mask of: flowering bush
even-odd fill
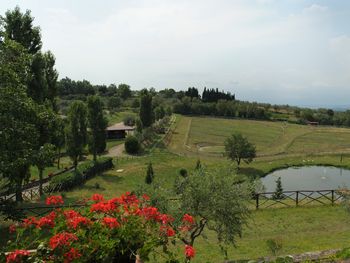
[[[136,254],[142,259],[148,259],[150,252],[160,252],[162,247],[163,254],[169,262],[179,262],[176,253],[171,252],[171,247],[185,239],[191,229],[196,226],[196,221],[191,215],[185,214],[179,224],[174,224],[174,218],[170,215],[161,213],[156,207],[150,206],[148,196],[144,194],[141,198],[129,193],[107,200],[101,195],[95,194],[86,202],[86,206],[78,209],[66,209],[56,206],[64,203],[61,196],[52,196],[47,198],[46,204],[55,206],[54,210],[41,218],[33,217],[26,218],[19,224],[10,226],[10,232],[15,241],[11,243],[7,249],[14,251],[7,254],[2,260],[8,262],[87,262],[135,262]],[[188,244],[184,245],[184,257],[188,263],[195,255],[195,249]],[[37,249],[30,253],[30,249]]]

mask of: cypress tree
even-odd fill
[[[139,116],[143,126],[144,127],[146,128],[151,126],[153,122],[153,118],[154,116],[152,106],[152,96],[147,90],[143,90],[141,95],[140,104],[140,109]]]
[[[277,177],[279,178],[275,181],[276,183],[276,189],[272,197],[272,199],[277,200],[283,199],[283,189],[281,181],[281,177]]]
[[[145,180],[146,184],[151,184],[153,181],[154,177],[154,173],[151,161],[148,165],[147,170],[147,172]]]
[[[88,127],[90,128],[89,135],[89,150],[93,155],[93,159],[95,162],[97,158],[97,154],[104,152],[106,145],[106,130],[108,122],[103,113],[103,104],[100,98],[96,96],[89,96],[87,100],[87,113]]]

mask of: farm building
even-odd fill
[[[107,128],[107,138],[110,139],[120,139],[125,138],[128,134],[132,134],[135,128],[131,126],[124,125],[124,124],[125,123],[121,122],[108,127]]]

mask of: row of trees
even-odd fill
[[[0,176],[9,180],[16,189],[16,200],[22,200],[21,187],[24,180],[30,177],[29,168],[32,164],[38,167],[39,175],[42,180],[42,170],[53,161],[55,145],[59,144],[59,134],[57,133],[60,122],[56,114],[56,83],[58,74],[54,67],[56,58],[49,52],[43,53],[41,50],[42,44],[40,32],[40,28],[32,25],[33,19],[28,11],[23,14],[17,6],[13,11],[7,11],[4,17],[1,17],[0,40],[0,139]]]
[[[192,99],[192,101],[189,97],[185,97],[173,105],[173,109],[175,113],[183,114],[208,115],[216,116],[233,117],[245,118],[254,119],[269,119],[269,114],[264,108],[259,106],[257,103],[253,103],[237,101],[220,100],[216,102],[209,103],[203,102],[197,99]]]
[[[126,99],[132,97],[132,92],[129,85],[125,84],[120,84],[117,86],[114,84],[110,84],[109,86],[103,85],[92,85],[89,81],[85,80],[81,81],[74,81],[67,77],[66,77],[57,82],[57,86],[58,96],[79,95],[85,95],[85,96],[97,94],[101,96],[117,96],[122,99]]]
[[[42,44],[40,32],[40,28],[33,25],[33,19],[29,11],[23,13],[17,6],[14,10],[6,12],[5,16],[1,17],[0,38],[0,165],[0,178],[6,178],[9,182],[9,188],[14,186],[16,194],[16,200],[22,201],[22,183],[30,179],[30,166],[38,167],[40,182],[43,178],[43,172],[46,167],[50,166],[65,144],[68,155],[73,159],[75,167],[85,145],[89,139],[89,147],[94,157],[105,148],[105,130],[107,123],[103,115],[101,100],[94,96],[89,97],[87,107],[81,102],[76,102],[71,105],[67,123],[59,116],[56,104],[58,74],[55,68],[55,58],[51,52],[42,52],[41,48]],[[40,184],[40,193],[42,193],[42,184]],[[89,127],[89,137],[87,133],[87,127]]]

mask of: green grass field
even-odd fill
[[[168,148],[156,149],[150,154],[134,157],[120,157],[114,159],[115,168],[89,180],[85,184],[70,191],[62,193],[68,202],[73,202],[79,199],[89,197],[94,193],[100,193],[109,198],[137,188],[144,183],[147,164],[152,161],[156,182],[167,188],[171,188],[181,168],[186,168],[189,172],[193,171],[199,158],[203,166],[210,170],[232,165],[228,160],[222,157],[223,141],[234,131],[240,131],[256,144],[259,157],[249,165],[243,164],[238,173],[256,177],[260,177],[276,169],[292,166],[313,165],[332,165],[350,168],[350,144],[350,130],[342,128],[318,127],[313,127],[273,122],[177,116],[175,125],[169,141]],[[342,206],[319,206],[277,209],[253,210],[249,223],[244,229],[242,238],[237,240],[237,247],[229,247],[228,254],[229,259],[248,259],[271,255],[265,241],[269,239],[276,239],[281,240],[283,244],[281,254],[288,254],[348,247],[350,239],[350,216]],[[193,262],[222,262],[224,258],[217,244],[215,237],[212,232],[207,232],[208,239],[199,239],[195,246],[197,250],[197,256]],[[108,148],[121,142],[120,141],[108,142]]]
[[[183,154],[190,154],[200,156],[207,155],[220,157],[224,151],[224,140],[234,132],[239,132],[248,138],[248,140],[256,145],[257,153],[258,157],[278,155],[290,155],[332,153],[345,153],[350,152],[350,129],[344,128],[299,125],[282,122],[259,121],[216,118],[204,117],[192,117],[178,116],[177,126],[173,133],[171,142],[169,145],[170,150]]]

